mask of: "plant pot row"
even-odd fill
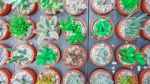
[[[45,69],[41,71],[38,75],[37,77],[36,74],[33,70],[29,68],[25,68],[20,70],[16,72],[13,75],[9,72],[10,71],[4,68],[2,68],[0,69],[0,73],[1,79],[0,77],[1,83],[8,84],[20,84],[24,83],[35,84],[62,84],[72,84],[70,83],[77,84],[86,84],[88,81],[86,81],[86,77],[85,77],[84,73],[79,70],[74,69],[70,70],[68,70],[64,75],[62,79],[61,75],[58,70],[54,69]],[[93,71],[90,76],[89,83],[90,84],[100,84],[98,83],[107,84],[124,84],[122,83],[129,84],[148,84],[150,81],[149,79],[150,75],[150,69],[144,69],[139,75],[139,79],[137,75],[134,71],[133,71],[126,69],[120,69],[115,72],[114,76],[114,78],[110,72],[104,69],[97,69]]]

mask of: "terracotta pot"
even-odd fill
[[[115,84],[117,84],[117,78],[119,77],[120,73],[125,72],[123,71],[127,71],[131,72],[134,77],[135,77],[136,81],[134,82],[137,82],[133,84],[140,84],[138,82],[138,78],[136,73],[130,70],[126,69],[121,69],[117,71],[116,71],[114,75],[114,78]]]
[[[113,78],[111,73],[103,69],[97,69],[95,70],[94,70],[90,76],[90,84],[92,84],[91,81],[92,83],[92,78],[96,75],[98,74],[96,73],[103,72],[107,74],[109,78],[113,80]]]
[[[35,48],[33,48],[35,47],[29,44],[23,43],[25,44],[18,44],[13,48],[15,48],[21,45],[25,45],[26,46],[32,50],[32,60],[31,60],[26,64],[23,65],[17,62],[13,62],[17,65],[20,66],[26,66],[30,64],[34,61],[37,54],[37,52]],[[11,55],[10,59],[12,57],[13,53],[13,51],[11,51]]]
[[[86,84],[86,79],[83,73],[84,72],[79,71],[81,70],[77,70],[73,69],[75,70],[69,70],[64,74],[63,79],[63,83],[61,84],[66,84],[65,81],[65,80],[68,75],[69,74],[73,72],[79,73],[83,79],[83,81],[84,83],[82,84]]]
[[[114,31],[114,24],[112,20],[110,19],[109,18],[110,25],[111,23],[113,27],[112,30],[112,34],[102,37],[100,40],[107,40],[108,39],[113,35]],[[92,23],[90,29],[91,33],[93,31],[93,27],[97,21],[98,19],[97,17]],[[92,35],[93,37],[97,39],[98,39],[98,36],[93,34]],[[102,19],[106,19],[106,17],[104,16],[102,16]]]
[[[144,31],[146,30],[141,30],[141,36],[145,39],[150,40],[150,36]],[[142,26],[143,27],[147,26],[148,22],[149,22],[150,25],[150,19],[147,19],[143,21]]]
[[[112,6],[109,10],[105,11],[98,10],[94,5],[93,2],[94,4],[94,0],[91,0],[91,3],[93,11],[98,14],[106,14],[110,12],[110,10],[111,12],[114,7],[115,7],[115,3],[113,4],[112,5]],[[116,0],[114,0],[114,1],[115,1]]]
[[[72,13],[67,9],[65,5],[63,6],[65,11],[70,14],[74,16],[78,16],[82,14],[85,10],[86,9],[76,12],[78,13]],[[63,0],[64,5],[66,2],[66,0]],[[86,0],[84,0],[85,5],[86,4]]]
[[[92,63],[98,66],[105,66],[109,64],[97,64],[92,58],[92,53],[93,49],[99,45],[103,44],[109,48],[111,55],[109,59],[111,63],[113,56],[113,54],[112,47],[106,43],[98,43],[96,44],[91,48],[90,53],[90,59]]]
[[[144,57],[147,57],[146,53],[147,49],[149,49],[150,48],[150,44],[148,44],[144,46],[141,48],[141,51],[144,55]],[[148,64],[146,65],[150,66],[150,64]]]
[[[4,68],[0,68],[0,73],[4,74],[6,77],[6,84],[10,84],[10,80],[12,75],[9,70],[8,70]]]
[[[123,67],[130,68],[137,65],[137,62],[133,63],[126,63],[121,60],[121,57],[119,53],[119,49],[120,49],[126,46],[133,46],[138,52],[139,50],[135,45],[131,44],[123,44],[119,46],[116,51],[116,58],[119,64],[123,66]]]
[[[3,22],[1,23],[5,25],[5,32],[3,36],[0,36],[0,40],[5,40],[10,37],[10,35],[8,23],[5,19],[1,18],[0,17],[0,22]]]
[[[5,56],[7,57],[5,61],[4,62],[0,64],[0,66],[2,66],[6,64],[7,64],[7,62],[10,57],[10,51],[7,51]],[[8,46],[4,44],[0,44],[0,48],[8,48]]]
[[[32,84],[35,84],[36,82],[36,78],[37,80],[36,74],[32,69],[28,68],[23,68],[25,69],[22,69],[18,71],[13,74],[11,79],[13,79],[16,75],[17,74],[23,72],[27,72],[30,76],[31,74],[32,80],[33,78]]]
[[[129,12],[127,12],[123,11],[120,4],[120,0],[116,0],[116,8],[118,12],[119,13],[124,16],[128,16],[129,14]],[[137,5],[138,8],[137,10],[134,10],[133,14],[134,12],[134,14],[138,12],[138,10],[139,8],[140,9],[141,4],[141,0],[139,0],[139,3]]]
[[[124,18],[120,20],[117,25],[116,29],[116,33],[119,38],[125,41],[132,41],[138,38],[137,36],[140,34],[140,29],[134,38],[128,38],[122,35],[122,33],[120,31],[122,23],[127,19],[125,18]]]
[[[85,63],[87,59],[87,56],[86,51],[82,46],[78,45],[74,45],[70,46],[66,48],[65,49],[63,53],[63,57],[64,65],[70,68],[78,68],[82,67]],[[71,48],[73,47],[80,48],[84,54],[84,60],[80,65],[76,66],[69,66],[65,64],[65,60],[67,53],[67,51]]]
[[[145,84],[143,83],[143,79],[144,79],[146,74],[150,73],[150,69],[146,69],[142,70],[142,71],[139,76],[139,80],[140,84]]]
[[[142,2],[141,7],[143,12],[148,14],[149,15],[150,15],[150,11],[147,6],[146,3],[147,5],[148,0],[142,0]]]
[[[12,5],[10,4],[5,4],[4,2],[4,7],[3,8],[0,12],[0,16],[2,16],[6,15],[10,12],[11,8]]]

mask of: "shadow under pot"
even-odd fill
[[[146,59],[146,63],[149,67],[150,65],[150,44],[146,44],[148,45],[143,46],[141,50],[141,51]]]
[[[61,84],[86,84],[86,79],[84,75],[81,71],[77,70],[70,70],[66,72],[63,77],[63,83]]]
[[[83,13],[87,7],[86,4],[86,0],[63,0],[64,6],[64,10],[68,13],[72,15],[76,15],[75,16],[79,15]]]
[[[116,8],[119,13],[124,16],[128,16],[131,12],[133,14],[137,13],[141,6],[141,0],[116,0]]]
[[[36,84],[61,84],[61,80],[60,73],[55,69],[44,69],[44,70],[40,72],[37,78]]]
[[[145,65],[146,63],[145,64],[145,60],[143,56],[143,55],[135,45],[131,44],[123,44],[119,46],[116,51],[116,58],[119,63],[120,64],[124,67],[131,68],[137,65],[137,63],[141,65]]]
[[[143,29],[141,31],[141,36],[145,39],[150,40],[150,19],[147,19],[143,21],[142,24]]]
[[[90,84],[114,84],[114,83],[113,79],[112,74],[107,71],[103,69],[97,69],[93,71],[90,77]]]
[[[10,84],[10,80],[12,75],[9,71],[9,70],[2,68],[0,70],[0,78],[1,84]]]
[[[63,59],[64,65],[69,67],[70,68],[78,68],[82,67],[85,63],[87,59],[87,57],[86,50],[81,46],[77,45],[73,45],[68,47],[64,50],[63,57]]]
[[[9,51],[11,51],[11,56],[8,62],[9,63],[14,63],[19,66],[26,66],[30,64],[34,61],[36,54],[36,50],[32,45],[24,43],[25,44],[17,44],[14,48],[10,48]]]
[[[35,84],[36,82],[36,76],[35,72],[31,69],[27,68],[23,68],[25,69],[22,69],[14,73],[11,79],[11,82],[9,83],[14,84]]]
[[[96,12],[98,14],[107,14],[108,13],[114,8],[115,4],[115,0],[91,0],[92,10],[93,8],[94,12]]]
[[[91,49],[90,54],[90,59],[92,62],[94,64],[98,66],[105,66],[109,64],[112,60],[113,56],[113,52],[111,46],[105,43],[99,43],[95,44]]]
[[[121,69],[117,71],[116,71],[114,75],[114,78],[115,84],[140,84],[138,82],[138,78],[136,73],[130,70],[126,69]]]
[[[111,38],[112,34],[113,36],[114,30],[114,26],[113,22],[110,18],[103,16],[102,17],[100,16],[94,20],[91,25],[91,32],[92,36],[98,40],[106,40],[110,38]]]
[[[58,13],[58,12],[62,12],[63,11],[62,6],[63,5],[62,0],[40,0],[39,5],[39,9],[46,14],[50,16],[52,16]]]
[[[10,36],[9,28],[8,23],[5,19],[1,18],[0,19],[0,40],[5,40],[9,38]]]
[[[150,82],[150,78],[149,80],[150,76],[150,69],[146,69],[142,70],[142,71],[139,76],[139,80],[140,84],[149,84]]]
[[[42,48],[38,50],[38,53],[36,57],[36,64],[39,65],[53,66],[57,64],[59,61],[61,57],[60,56],[60,50],[56,45],[52,44],[47,44],[49,45],[44,45],[41,47]]]
[[[2,66],[8,63],[6,62],[9,60],[10,56],[10,51],[7,51],[8,46],[3,44],[0,44],[0,66]]]
[[[150,14],[150,0],[143,0],[141,6],[143,12],[148,14],[149,16]]]
[[[0,16],[2,16],[6,15],[10,12],[11,8],[11,4],[4,3],[3,0],[1,0],[0,3]]]

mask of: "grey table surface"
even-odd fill
[[[121,68],[125,68],[118,64],[118,63],[115,65],[111,63],[108,65],[104,67],[100,67],[95,65],[90,62],[89,56],[90,48],[95,44],[100,42],[104,42],[107,43],[113,47],[114,55],[112,63],[113,62],[117,62],[115,59],[115,51],[118,46],[126,42],[118,38],[114,32],[113,36],[111,38],[105,41],[99,41],[94,38],[93,39],[89,30],[90,26],[90,25],[95,18],[97,18],[97,14],[92,10],[91,5],[89,0],[87,2],[87,8],[84,13],[78,16],[75,17],[80,18],[86,23],[87,27],[87,30],[88,32],[84,41],[78,44],[85,48],[87,52],[88,58],[86,62],[83,67],[79,68],[85,75],[88,81],[90,75],[93,70],[98,68],[102,68],[107,70],[113,74],[112,66],[113,68],[114,66],[116,71],[117,70]],[[59,63],[52,67],[40,66],[36,65],[35,61],[31,64],[27,66],[23,67],[20,67],[16,65],[12,64],[8,64],[2,67],[3,68],[5,68],[9,70],[13,73],[18,70],[22,68],[30,68],[34,70],[37,74],[42,70],[46,68],[54,68],[58,70],[61,74],[61,76],[68,70],[70,69],[65,66],[64,67],[62,60],[63,55],[63,51],[68,45],[69,47],[69,43],[65,41],[65,37],[64,36],[62,32],[59,39],[52,42],[53,43],[57,45],[61,50],[61,58],[59,62]],[[124,18],[124,16],[120,15],[116,10],[116,8],[114,8],[111,12],[105,15],[106,16],[110,17],[113,20],[115,27],[117,23],[121,18]],[[4,41],[0,41],[0,43],[2,43],[6,44],[10,47],[12,47],[19,43],[21,43],[25,41],[17,40],[11,36],[10,38]],[[150,43],[150,41],[146,40],[141,37],[138,38],[130,43],[137,45],[139,49],[144,45]],[[43,12],[38,9],[38,11],[34,14],[30,16],[29,16],[34,22],[38,22],[41,15],[46,16]],[[27,43],[31,44],[38,49],[39,47],[36,42],[37,35],[32,39],[27,41]],[[56,14],[60,18],[67,18],[67,14],[64,10],[64,12]],[[131,69],[138,74],[139,74],[140,71],[137,70],[137,68],[139,65],[136,66]],[[7,15],[6,16],[11,17],[14,12],[14,10],[10,10],[12,11]],[[135,16],[139,16],[144,13],[140,10]],[[148,66],[140,66],[141,68],[142,69]],[[1,18],[5,18],[5,16],[2,17],[0,17]],[[145,18],[149,18],[149,15],[148,17]]]

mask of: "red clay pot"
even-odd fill
[[[142,4],[141,7],[143,12],[148,14],[149,16],[150,14],[150,9],[149,11],[146,5],[148,1],[149,0],[142,0]]]
[[[148,34],[144,31],[146,30],[141,30],[141,36],[145,39],[150,40],[150,36],[148,36]],[[148,23],[148,21],[150,25],[150,19],[147,19],[143,21],[142,26],[143,27],[145,27]]]
[[[3,73],[6,77],[6,84],[10,84],[10,80],[12,76],[12,75],[9,70],[8,70],[4,68],[0,68],[0,73]]]
[[[143,83],[143,79],[144,79],[146,74],[149,73],[150,73],[150,69],[146,69],[142,70],[142,71],[139,76],[139,80],[140,84],[145,84]]]
[[[150,44],[148,44],[144,46],[141,48],[141,51],[144,55],[144,57],[147,57],[146,54],[147,49],[150,48]],[[147,65],[150,66],[150,64]]]
[[[10,12],[11,8],[12,5],[10,4],[5,4],[4,2],[4,7],[3,8],[0,12],[0,16],[2,16],[6,15]]]

